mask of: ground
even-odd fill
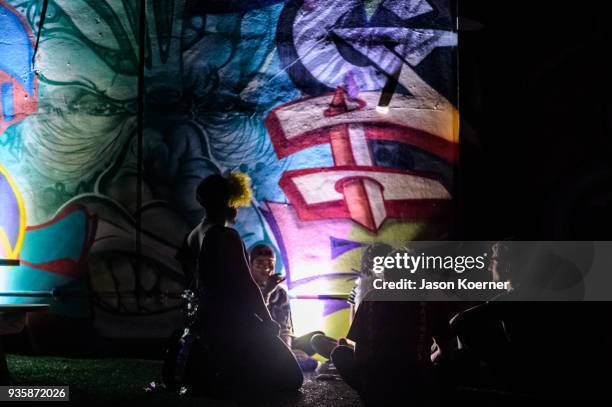
[[[307,376],[304,385],[299,393],[267,402],[232,402],[215,400],[202,397],[179,396],[168,392],[149,394],[142,389],[151,381],[160,379],[161,362],[152,360],[130,359],[77,359],[57,357],[39,357],[15,355],[8,355],[7,362],[15,385],[69,385],[71,401],[85,403],[89,406],[98,405],[112,406],[138,403],[153,406],[159,405],[186,406],[228,407],[262,405],[272,407],[294,406],[298,407],[311,406],[350,407],[363,405],[356,393],[342,381],[324,381],[314,380],[312,375]]]

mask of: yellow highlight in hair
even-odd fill
[[[236,171],[229,174],[228,178],[230,190],[229,206],[235,208],[245,207],[250,205],[253,197],[251,186],[251,178],[243,172]]]

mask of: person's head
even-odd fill
[[[264,286],[270,275],[274,274],[276,263],[276,258],[274,250],[270,246],[263,244],[258,244],[251,249],[250,253],[251,273],[256,283],[261,286]]]
[[[491,255],[489,259],[489,263],[488,270],[491,274],[492,280],[496,282],[509,282],[512,287],[517,283],[517,278],[520,277],[520,267],[517,266],[518,260],[520,250],[517,250],[517,245],[509,241],[497,241],[491,247]]]
[[[248,205],[252,197],[252,192],[250,188],[250,179],[246,174],[235,172],[226,177],[218,174],[210,175],[201,181],[196,190],[196,197],[198,201],[205,209],[207,218],[211,220],[234,222],[237,215],[237,208]]]

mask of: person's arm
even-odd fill
[[[185,278],[186,285],[188,288],[191,284],[195,276],[196,261],[193,257],[193,254],[189,246],[189,234],[187,234],[184,239],[182,245],[176,253],[175,258],[181,265]]]
[[[294,335],[292,318],[290,306],[288,301],[289,309],[288,330],[287,330],[285,335],[281,337],[290,349],[292,347]]]
[[[236,298],[244,303],[266,324],[273,325],[277,325],[272,319],[266,306],[260,290],[253,279],[251,275],[243,244],[238,232],[232,229],[227,229],[220,236],[220,243],[223,250],[223,255],[227,260],[227,277],[231,279],[232,283],[235,287],[237,293]]]
[[[287,293],[283,287],[278,287],[274,292],[274,298],[270,308],[273,319],[280,325],[280,337],[291,349],[293,332],[290,303]]]

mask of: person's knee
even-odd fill
[[[303,374],[301,370],[298,365],[298,369],[294,369],[292,376],[288,382],[286,387],[288,391],[296,391],[300,389],[302,387],[304,379]]]
[[[315,352],[319,354],[324,357],[329,359],[331,354],[333,350],[337,345],[337,341],[335,339],[326,336],[322,333],[317,333],[311,337],[310,342],[311,347],[315,350]]]
[[[281,386],[284,390],[289,391],[297,390],[302,386],[304,379],[302,371],[293,353],[288,348],[277,346],[274,352],[274,355],[269,357],[268,362],[272,362],[269,366],[270,369],[276,370],[273,375],[276,381],[282,382]]]
[[[284,363],[279,364],[270,364],[248,375],[250,378],[249,385],[253,392],[264,394],[276,394],[297,391],[303,385],[304,377],[297,363],[292,364]]]
[[[288,363],[283,366],[278,366],[279,368],[273,375],[272,379],[274,391],[283,392],[289,392],[299,390],[303,384],[304,378],[302,371],[296,361],[293,363]]]
[[[339,345],[331,352],[331,359],[344,381],[350,386],[359,391],[362,387],[360,381],[354,351],[351,347],[344,345]]]
[[[342,365],[348,363],[354,363],[354,357],[355,359],[354,351],[351,347],[344,345],[340,345],[335,347],[331,353],[331,358],[333,363],[337,365],[339,364]]]

